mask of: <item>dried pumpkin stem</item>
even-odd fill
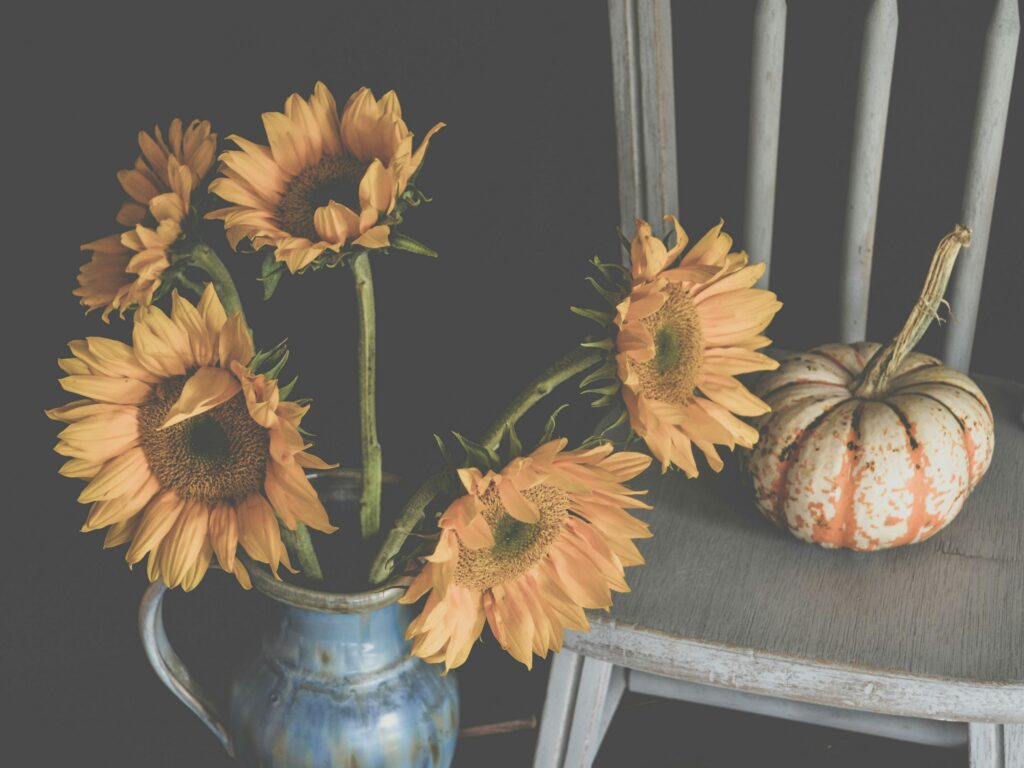
[[[376,363],[375,310],[373,282],[368,253],[364,251],[352,258],[351,267],[354,274],[359,320],[358,361],[358,386],[359,390],[363,481],[360,509],[360,523],[363,539],[370,539],[380,531],[380,516],[382,469],[382,455],[377,433],[375,393]]]
[[[533,406],[559,385],[599,363],[603,358],[603,352],[594,349],[578,348],[555,361],[530,382],[497,416],[479,441],[484,447],[496,449],[507,430]],[[372,584],[382,584],[393,571],[395,558],[410,534],[423,518],[427,507],[448,485],[448,472],[440,472],[428,478],[413,494],[406,503],[373,562],[369,576]]]
[[[853,391],[854,396],[861,398],[870,398],[884,393],[889,379],[900,367],[908,354],[913,350],[937,315],[956,259],[961,248],[971,245],[971,230],[957,224],[953,231],[941,240],[934,254],[922,292],[900,332],[870,359]]]

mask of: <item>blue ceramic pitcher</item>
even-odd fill
[[[162,619],[163,584],[159,581],[149,587],[140,605],[140,629],[146,653],[158,676],[210,729],[241,765],[263,768],[327,768],[337,766],[368,768],[433,768],[451,765],[458,731],[458,694],[454,676],[441,677],[437,668],[409,655],[403,636],[412,614],[396,602],[403,590],[396,588],[358,594],[329,594],[276,581],[264,567],[250,567],[254,587],[270,599],[279,617],[264,634],[261,648],[253,661],[239,671],[232,684],[227,718],[190,674],[168,642]],[[356,511],[349,505],[358,504],[358,475],[327,471],[310,477],[333,519]]]

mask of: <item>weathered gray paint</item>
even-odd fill
[[[640,217],[650,221],[658,232],[663,215],[678,213],[678,194],[671,14],[668,0],[609,0],[609,15],[612,41],[613,93],[615,110],[620,210],[620,226],[627,237],[632,236],[634,219]]]
[[[685,677],[673,663],[672,643],[700,645],[749,659],[735,662],[753,678],[738,686],[738,672],[691,680],[788,695],[792,686],[783,679],[755,681],[774,664],[806,672],[800,699],[909,716],[1024,723],[1024,500],[1024,429],[1016,418],[1024,398],[1023,385],[986,377],[977,377],[995,412],[995,453],[990,469],[949,528],[924,543],[882,552],[832,551],[800,542],[770,524],[757,512],[745,480],[732,468],[689,481],[680,473],[645,475],[637,485],[647,482],[654,510],[637,512],[648,521],[655,536],[639,544],[647,564],[628,573],[632,592],[618,596],[610,614],[594,614],[595,633],[569,636],[570,648],[640,669],[625,658],[638,652],[637,635],[646,637],[653,663],[665,652],[667,668],[647,667],[646,671]],[[930,689],[934,701],[912,694],[917,680]],[[827,690],[815,691],[815,675]],[[688,651],[679,662],[697,661]]]
[[[960,222],[972,229],[972,245],[959,257],[950,295],[950,320],[945,339],[944,358],[948,365],[965,372],[969,369],[988,245],[1020,31],[1018,0],[997,0],[987,34]],[[1019,215],[1021,211],[1007,211],[1011,215]]]
[[[625,668],[587,655],[584,660],[579,683],[579,689],[570,732],[564,765],[589,768],[595,757],[612,718],[625,689]]]
[[[744,232],[746,248],[753,262],[763,262],[767,267],[757,284],[757,288],[768,288],[772,244],[782,92],[787,8],[786,0],[759,0],[755,9],[752,54],[751,88]]]
[[[1024,725],[1016,724],[999,725],[995,724],[971,724],[969,740],[970,768],[1024,768]]]
[[[563,764],[569,736],[569,729],[576,703],[582,661],[582,657],[568,649],[564,649],[554,656],[551,666],[534,760],[534,768],[557,768]]]
[[[654,509],[637,513],[646,517],[655,535],[640,545],[648,564],[627,574],[633,591],[619,596],[609,614],[593,612],[591,632],[566,636],[566,646],[587,659],[658,676],[800,702],[895,716],[970,722],[973,765],[1000,768],[1020,762],[1024,742],[1024,522],[1020,502],[1024,497],[1024,429],[1017,417],[1024,400],[1024,385],[978,376],[996,415],[996,450],[991,467],[955,521],[935,538],[911,547],[874,553],[825,550],[799,542],[763,520],[736,474],[708,475],[689,482],[680,473],[645,475]],[[585,664],[571,732],[593,756],[608,695],[600,687],[613,679],[612,668]],[[887,735],[900,724],[877,720],[875,732]],[[852,718],[857,725],[871,726],[872,718]]]
[[[997,414],[996,453],[992,468],[957,520],[938,537],[913,547],[868,555],[826,551],[796,542],[761,519],[733,473],[688,483],[676,476],[651,481],[655,538],[646,543],[648,566],[630,575],[634,592],[619,598],[610,616],[593,615],[591,633],[567,636],[566,646],[577,652],[554,664],[553,679],[578,682],[578,694],[558,689],[559,704],[546,709],[540,740],[556,746],[548,762],[538,748],[537,765],[558,765],[570,730],[567,765],[589,765],[625,685],[631,678],[638,689],[680,696],[698,683],[709,701],[727,695],[734,704],[755,707],[751,694],[764,696],[776,717],[808,705],[806,718],[827,717],[831,707],[883,715],[850,714],[845,720],[877,733],[962,734],[959,725],[931,727],[909,717],[968,722],[971,765],[977,768],[1024,768],[1024,518],[1020,509],[1024,493],[1024,389],[1018,384],[981,378]],[[609,0],[622,226],[628,236],[637,214],[652,221],[677,208],[670,12],[666,1]],[[866,19],[845,232],[840,321],[844,340],[862,340],[866,329],[871,260],[898,20],[895,0],[875,0]],[[974,229],[974,248],[954,285],[952,329],[946,341],[946,361],[964,371],[969,362],[1019,33],[1017,0],[998,0],[987,39],[964,202],[963,222]],[[758,0],[755,23],[746,225],[749,249],[755,260],[770,260],[785,24],[785,0]],[[778,64],[778,80],[771,80],[765,68]]]
[[[1024,768],[1024,724],[1006,724],[1002,726],[1003,732],[1004,756],[1005,768]]]
[[[873,0],[866,17],[861,57],[844,235],[843,258],[840,288],[840,341],[847,342],[864,340],[866,334],[870,278],[887,118],[894,63],[898,21],[896,0]]]
[[[946,747],[957,747],[967,744],[968,726],[963,723],[884,715],[783,699],[697,683],[631,670],[626,678],[629,691],[812,724],[911,742]]]

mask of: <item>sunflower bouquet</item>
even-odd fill
[[[47,412],[65,424],[55,451],[68,458],[60,473],[87,482],[77,500],[90,507],[82,530],[107,529],[104,548],[126,545],[129,566],[146,560],[148,578],[189,592],[199,584],[214,563],[248,589],[258,562],[279,579],[298,572],[316,584],[323,576],[312,533],[356,537],[375,554],[363,582],[371,589],[406,586],[403,602],[424,604],[408,629],[413,654],[451,669],[464,663],[486,622],[500,645],[523,664],[561,647],[564,630],[587,630],[586,609],[611,607],[612,593],[628,591],[623,569],[644,562],[634,540],[650,536],[647,525],[631,513],[648,507],[628,484],[647,469],[652,457],[628,447],[641,444],[668,469],[698,475],[694,445],[715,472],[723,466],[716,447],[753,446],[758,432],[740,418],[761,415],[769,408],[734,377],[777,367],[759,350],[770,342],[762,333],[781,305],[772,293],[753,287],[764,267],[750,265],[718,224],[691,247],[677,218],[663,240],[639,219],[628,247],[632,269],[594,259],[591,280],[605,307],[572,309],[603,328],[539,373],[475,441],[457,434],[451,447],[440,441],[446,467],[422,482],[386,526],[381,522],[382,450],[376,432],[374,291],[371,262],[395,250],[437,256],[432,249],[403,233],[405,216],[430,200],[418,183],[430,141],[445,124],[437,123],[416,143],[393,91],[379,99],[362,87],[339,110],[329,89],[319,82],[310,97],[289,96],[282,111],[263,114],[266,145],[236,135],[218,156],[218,137],[205,120],[139,133],[139,154],[132,167],[116,174],[127,198],[115,216],[119,231],[81,246],[92,255],[79,272],[76,295],[87,310],[131,320],[131,343],[96,336],[70,342],[60,385],[80,398]],[[307,473],[336,467],[313,454],[302,424],[311,402],[292,396],[297,381],[281,378],[290,353],[283,343],[262,348],[255,343],[230,272],[202,232],[221,221],[231,250],[259,261],[264,298],[270,300],[281,278],[337,267],[351,273],[360,322],[356,347],[362,458],[359,521],[331,520]],[[525,448],[516,428],[522,416],[559,385],[571,380],[609,412],[591,436],[575,449],[559,434],[554,413],[537,443]]]

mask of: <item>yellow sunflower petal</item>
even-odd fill
[[[225,502],[220,502],[210,511],[209,526],[209,536],[213,551],[216,555],[220,566],[226,572],[234,572],[236,549],[238,541],[238,519],[236,511],[233,506]]]
[[[229,317],[221,329],[218,342],[219,357],[220,365],[229,369],[236,362],[244,366],[248,365],[254,354],[254,347],[251,334],[243,318],[239,313]]]
[[[314,214],[314,225],[318,234],[328,243],[336,246],[343,244],[351,237],[359,232],[359,216],[346,206],[331,200],[328,205],[317,208]]]
[[[59,383],[66,391],[84,396],[101,402],[121,404],[138,404],[149,398],[152,388],[148,383],[124,377],[112,377],[93,375],[72,375],[60,379]]]
[[[221,368],[204,367],[197,370],[186,382],[179,397],[167,413],[161,428],[166,428],[208,411],[227,401],[241,390],[241,385],[232,373]]]
[[[135,564],[158,546],[171,528],[184,508],[184,502],[172,492],[163,491],[150,501],[142,513],[139,525],[125,557],[129,564]]]
[[[239,503],[237,510],[239,530],[238,541],[252,559],[268,564],[276,579],[280,564],[287,561],[287,554],[281,539],[276,516],[267,501],[257,494],[246,499]]]
[[[168,587],[173,588],[183,584],[192,573],[205,554],[207,563],[210,555],[204,552],[204,546],[207,542],[209,511],[205,504],[195,501],[186,501],[182,510],[157,548],[157,561],[161,576]]]
[[[372,249],[386,248],[389,244],[390,230],[388,226],[381,225],[373,227],[368,230],[354,240],[354,244],[363,246]]]

